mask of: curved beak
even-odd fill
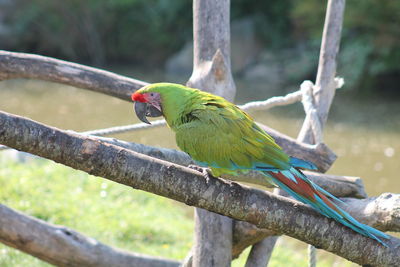
[[[135,102],[134,109],[137,116],[142,122],[149,124],[151,124],[147,119],[147,117],[158,117],[163,115],[162,111],[155,107],[150,104],[141,102]]]

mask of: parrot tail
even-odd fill
[[[262,172],[276,185],[284,190],[297,200],[309,205],[317,211],[322,214],[337,221],[346,226],[363,235],[374,239],[383,245],[389,247],[379,238],[391,239],[388,235],[367,225],[360,223],[349,214],[334,203],[332,200],[343,203],[342,201],[312,182],[299,170],[293,167],[287,170],[266,171]]]

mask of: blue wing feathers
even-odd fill
[[[290,157],[290,161],[289,162],[291,166],[298,168],[306,169],[311,170],[317,170],[317,167],[312,163],[308,161],[293,157]]]

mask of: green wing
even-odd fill
[[[224,173],[234,173],[238,170],[245,170],[256,169],[260,170],[275,169],[284,169],[288,168],[289,158],[268,134],[255,124],[252,118],[233,104],[219,97],[213,97],[192,106],[191,111],[186,113],[183,117],[182,124],[175,128],[177,145],[194,159],[200,163],[206,164],[212,168],[214,175],[218,175]]]

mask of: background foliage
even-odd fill
[[[182,48],[186,41],[191,39],[192,1],[182,0],[106,0],[102,1],[90,0],[83,1],[77,0],[62,1],[42,0],[18,0],[10,2],[4,15],[4,23],[8,27],[7,36],[0,44],[4,48],[10,50],[32,52],[100,66],[107,63],[132,64],[155,66],[162,64],[168,56]],[[342,73],[346,73],[346,82],[350,87],[391,91],[395,91],[400,78],[400,28],[398,23],[400,18],[400,2],[391,0],[364,0],[362,1],[347,1],[346,6],[342,45],[339,66]],[[254,0],[232,0],[231,16],[233,20],[249,16],[254,20],[257,36],[267,50],[284,50],[302,42],[307,46],[319,46],[326,5],[326,1],[312,0],[303,1],[283,0],[260,1]]]

